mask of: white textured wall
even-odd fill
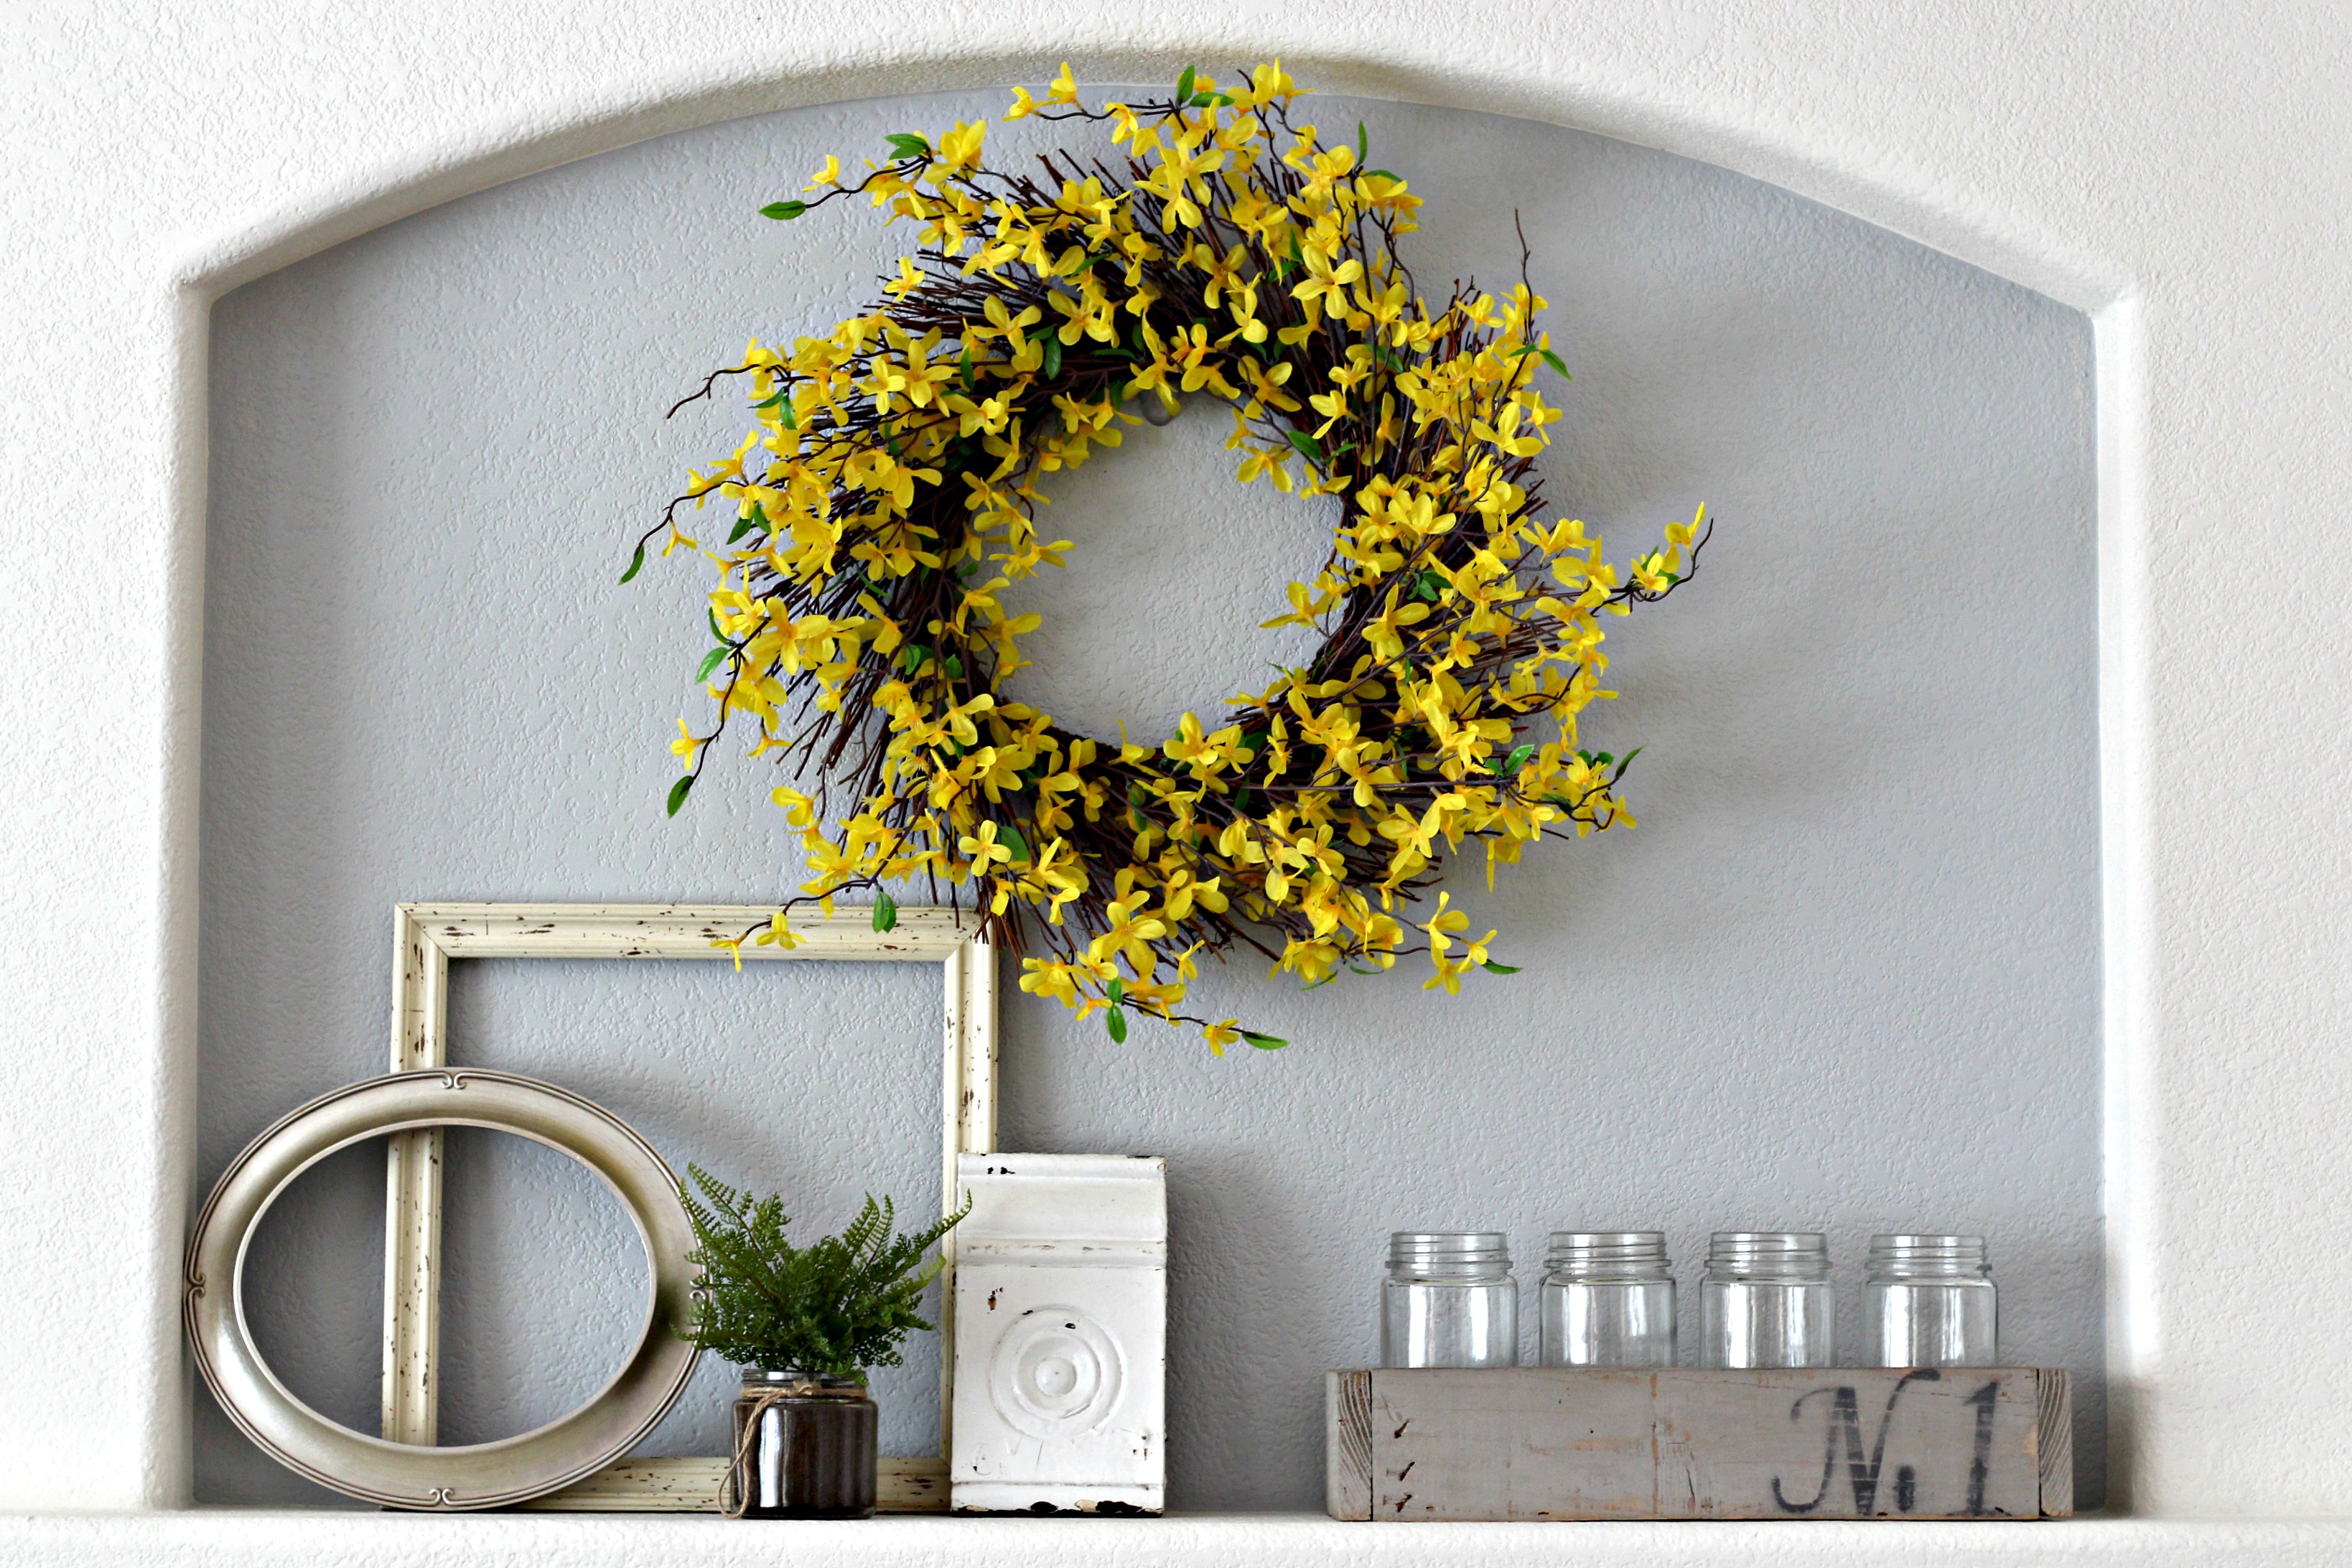
[[[1988,1231],[2000,1272],[2008,1356],[2076,1372],[2084,1492],[2100,1495],[2103,1449],[2092,333],[2084,315],[1917,245],[1724,170],[1570,131],[1463,111],[1309,99],[1301,112],[1345,136],[1368,121],[1376,157],[1428,193],[1409,258],[1423,280],[1517,276],[1518,205],[1572,382],[1548,474],[1554,506],[1601,527],[1621,557],[1705,498],[1722,525],[1691,587],[1611,639],[1623,700],[1594,710],[1590,744],[1647,747],[1632,778],[1638,831],[1537,851],[1486,894],[1475,861],[1450,885],[1525,973],[1432,998],[1412,969],[1301,994],[1244,961],[1202,985],[1208,1016],[1239,1014],[1297,1043],[1213,1061],[1194,1037],[1146,1026],[1122,1046],[1024,996],[1004,1006],[1003,1146],[1166,1153],[1173,1204],[1171,1500],[1179,1508],[1311,1508],[1321,1498],[1321,1371],[1375,1359],[1374,1287],[1390,1228],[1505,1227],[1531,1281],[1547,1228],[1666,1227],[1688,1284],[1712,1227],[1829,1229],[1852,1351],[1865,1238],[1887,1228]],[[705,569],[681,556],[616,585],[627,547],[689,462],[736,444],[740,398],[658,416],[751,333],[788,340],[862,302],[905,239],[853,210],[780,226],[753,211],[824,158],[1002,110],[999,91],[797,111],[679,133],[424,213],[244,288],[215,310],[206,679],[200,1164],[206,1178],[290,1102],[381,1067],[394,899],[767,900],[805,878],[768,791],[776,771],[730,746],[677,821],[662,817],[676,714],[694,712]],[[837,1226],[864,1184],[935,1203],[937,980],[859,967],[665,974],[512,963],[461,982],[451,1026],[457,1058],[548,1073],[639,1121],[667,1153],[730,1169]],[[1212,404],[1049,489],[1048,527],[1079,547],[1025,597],[1047,617],[1013,689],[1097,733],[1158,736],[1311,644],[1255,629],[1327,549],[1331,510],[1233,483],[1227,416]],[[450,1206],[548,1204],[548,1223],[455,1232],[449,1438],[500,1436],[586,1398],[620,1354],[621,1273],[579,1263],[627,1239],[617,1221],[570,1235],[593,1187],[551,1160],[481,1171],[461,1150]],[[305,1303],[290,1280],[373,1280],[380,1232],[344,1220],[343,1199],[274,1251],[268,1331],[289,1369],[369,1408],[374,1352],[368,1315]],[[207,1407],[198,1434],[198,1497],[251,1501],[319,1495],[263,1460]],[[724,1372],[714,1365],[648,1452],[720,1450]],[[879,1387],[892,1445],[920,1452],[937,1417],[919,1366]]]
[[[2102,752],[2111,1363],[2128,1396],[2119,1448],[2133,1509],[2150,1514],[2345,1512],[2352,1348],[2299,1331],[2306,1302],[2352,1287],[2352,1263],[2325,1246],[2347,1182],[2341,1132],[2352,1074],[2331,1044],[2351,976],[2341,958],[2352,770],[2336,700],[2352,671],[2340,616],[2352,571],[2324,533],[2346,509],[2341,312],[2352,256],[2338,242],[2352,117],[2340,88],[2352,26],[2338,6],[2285,1],[2032,11],[1932,0],[1860,9],[1801,0],[1599,0],[1587,6],[1175,3],[1139,16],[1060,0],[1006,0],[908,14],[786,3],[749,20],[681,0],[146,10],[101,0],[51,0],[0,33],[0,195],[12,226],[0,258],[0,403],[7,419],[0,720],[9,736],[0,868],[14,938],[0,952],[10,1010],[0,1183],[17,1286],[0,1300],[0,1485],[15,1508],[165,1506],[186,1494],[175,1264],[193,1194],[205,302],[221,289],[452,195],[662,132],[793,104],[1045,75],[1068,54],[1098,77],[1166,75],[1190,58],[1281,53],[1329,85],[1575,123],[1740,169],[1908,234],[2098,313]],[[1933,1537],[1935,1555],[2064,1553],[2095,1536],[2117,1562],[2340,1556],[2343,1532],[2130,1528]],[[105,1524],[10,1528],[16,1548],[56,1560],[108,1561],[142,1542],[183,1558],[285,1545],[284,1532],[230,1521],[141,1532]],[[1755,1532],[1611,1532],[1612,1551],[1736,1552]],[[592,1537],[511,1521],[499,1551]],[[1877,1537],[1822,1530],[1802,1540],[1859,1561]],[[351,1554],[424,1536],[339,1536]]]

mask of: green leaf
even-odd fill
[[[1622,777],[1643,748],[1635,747],[1628,752],[1622,760],[1617,763],[1614,776]]]
[[[1309,460],[1320,467],[1326,460],[1319,443],[1303,431],[1294,429],[1287,432],[1289,443]]]
[[[1434,569],[1423,567],[1417,574],[1412,595],[1433,603],[1439,601],[1443,591],[1450,585],[1450,580]]]
[[[1285,1038],[1242,1029],[1241,1036],[1249,1044],[1255,1047],[1265,1050],[1279,1049],[1287,1046],[1290,1042]]]
[[[1400,175],[1384,169],[1367,169],[1360,172],[1366,176],[1383,178],[1400,184],[1405,183]]]
[[[1044,339],[1042,367],[1044,375],[1049,380],[1057,378],[1061,373],[1063,358],[1063,346],[1057,334],[1051,334]]]
[[[910,133],[898,133],[888,136],[887,141],[896,157],[900,160],[919,158],[928,159],[931,154],[930,145],[922,135]]]
[[[722,643],[728,640],[716,621],[714,609],[706,607],[706,616],[708,625],[714,640]]]
[[[796,411],[793,402],[788,399],[780,405],[780,412],[784,425],[787,428],[798,430]]]
[[[904,673],[911,675],[919,671],[929,657],[929,649],[922,645],[909,644],[902,651],[899,657],[899,665]]]
[[[628,583],[640,572],[646,558],[645,545],[641,542],[636,547],[630,565],[618,580],[623,585]]]
[[[728,544],[732,545],[746,533],[761,526],[759,519],[747,516],[740,518],[730,531],[727,541]]]
[[[895,900],[887,891],[877,889],[872,910],[871,921],[872,929],[877,932],[887,932],[896,928],[898,914],[898,906]]]
[[[1534,743],[1522,743],[1513,749],[1507,758],[1498,760],[1496,770],[1500,774],[1514,775],[1525,766],[1527,762],[1538,749]]]
[[[733,651],[729,647],[721,646],[711,649],[707,653],[698,669],[696,679],[698,682],[708,682],[712,671]]]
[[[1539,355],[1548,365],[1566,379],[1572,379],[1564,363],[1558,354],[1549,349],[1528,344],[1517,349],[1507,357],[1513,360],[1520,359],[1532,355]]]
[[[1123,1008],[1114,1006],[1105,1014],[1106,1029],[1115,1043],[1125,1043],[1128,1034],[1128,1025]]]
[[[1188,65],[1181,74],[1176,83],[1175,95],[1177,100],[1181,102],[1191,100],[1194,93],[1196,74],[1194,67]]]
[[[809,204],[798,199],[778,201],[769,204],[760,209],[761,215],[772,220],[785,221],[798,218],[807,211]]]
[[[695,774],[689,773],[681,776],[673,785],[667,795],[667,815],[675,817],[687,798],[695,781]]]
[[[1368,161],[1369,147],[1368,133],[1365,123],[1360,120],[1359,126],[1359,139],[1356,162],[1356,166],[1360,170]]]
[[[950,653],[943,657],[943,667],[950,679],[961,679],[964,675],[964,667],[959,657]]]
[[[976,391],[973,357],[969,343],[963,346],[959,361],[959,367],[961,384],[967,395]]]
[[[756,402],[751,405],[755,410],[772,407],[785,401],[790,396],[790,387],[781,386],[768,397]]]
[[[1114,1006],[1122,1005],[1125,998],[1125,990],[1123,978],[1114,974],[1107,989],[1107,995]]]
[[[1521,966],[1506,965],[1493,961],[1488,961],[1483,963],[1482,967],[1491,973],[1502,975],[1515,974],[1521,972]]]
[[[836,1376],[856,1375],[862,1368],[901,1364],[898,1345],[909,1331],[932,1329],[918,1311],[924,1289],[941,1270],[936,1258],[926,1267],[923,1255],[971,1206],[904,1236],[894,1235],[895,1206],[871,1197],[845,1230],[803,1248],[789,1242],[782,1197],[756,1197],[716,1180],[696,1164],[688,1168],[700,1197],[681,1183],[678,1194],[698,1245],[690,1259],[698,1271],[691,1335],[700,1347],[744,1365],[805,1367]]]
[[[1033,858],[1032,853],[1024,837],[1016,828],[1008,824],[999,823],[998,841],[1011,849],[1016,861]]]

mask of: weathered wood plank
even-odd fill
[[[1367,1520],[1370,1518],[1372,1479],[1370,1372],[1359,1370],[1327,1373],[1327,1512],[1337,1520]]]
[[[1528,1369],[1338,1372],[1327,1377],[1327,1509],[1334,1517],[1384,1520],[1909,1518],[2028,1519],[2072,1513],[2069,1390],[2064,1374],[2025,1369],[1591,1370]]]
[[[729,1461],[720,1457],[641,1458],[615,1464],[564,1489],[520,1505],[530,1510],[561,1511],[723,1512],[722,1489]],[[877,1512],[944,1512],[948,1506],[947,1460],[940,1458],[884,1458],[878,1462]]]
[[[712,943],[739,938],[773,914],[774,906],[410,904],[401,908],[428,939],[450,957],[587,957],[733,961],[735,954]],[[829,917],[808,912],[793,921],[797,946],[744,944],[739,953],[744,962],[802,959],[863,961],[943,960],[979,932],[975,916],[950,908],[902,907],[893,931],[875,933],[867,910],[848,907]]]
[[[2038,1373],[2040,1389],[2040,1415],[2037,1449],[2041,1486],[2041,1511],[2044,1517],[2071,1517],[2074,1512],[2074,1478],[2070,1374],[2063,1370],[2043,1369]]]
[[[438,1289],[441,1256],[441,1205],[445,1142],[443,1129],[432,1128],[393,1133],[387,1141],[386,1265],[384,1269],[380,1432],[386,1440],[424,1447],[437,1442]],[[446,957],[406,908],[395,908],[394,1003],[389,1070],[395,1073],[446,1066]]]

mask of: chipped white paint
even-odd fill
[[[722,1493],[730,1461],[723,1457],[635,1458],[609,1467],[576,1485],[520,1505],[541,1511],[609,1513],[724,1513]],[[938,1457],[908,1458],[883,1456],[877,1460],[877,1509],[882,1514],[942,1512],[948,1508],[947,1459]]]
[[[958,1189],[973,1205],[961,1226],[953,1359],[960,1365],[950,1458],[951,1505],[957,1512],[1160,1512],[1165,1503],[1165,1383],[1168,1241],[1165,1161],[1156,1157],[998,1153],[961,1159]]]

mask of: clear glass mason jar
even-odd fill
[[[1673,1365],[1675,1354],[1675,1284],[1670,1273],[1663,1232],[1576,1233],[1556,1231],[1549,1236],[1545,1275],[1540,1289],[1541,1364],[1548,1366],[1647,1367]]]
[[[1982,1236],[1874,1235],[1870,1245],[1864,1298],[1866,1349],[1870,1364],[1889,1367],[1988,1366],[1997,1364],[1997,1295]]]
[[[1494,1232],[1438,1233],[1402,1232],[1391,1234],[1387,1275],[1382,1287],[1382,1365],[1388,1367],[1507,1367],[1517,1364],[1517,1286],[1511,1274],[1507,1235]]]
[[[1833,1365],[1833,1301],[1825,1237],[1818,1233],[1714,1232],[1701,1287],[1699,1365],[1718,1368],[1775,1368]]]

